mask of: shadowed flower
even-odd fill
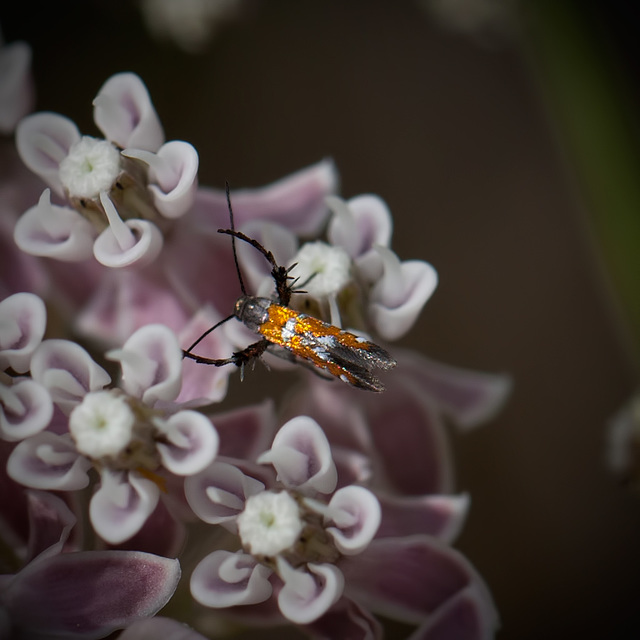
[[[24,440],[12,453],[8,462],[8,472],[13,479],[28,487],[65,491],[81,489],[89,484],[88,470],[92,467],[100,473],[101,483],[91,500],[89,514],[96,532],[109,543],[116,544],[136,535],[155,509],[166,482],[160,474],[163,470],[180,477],[198,473],[215,458],[218,447],[218,434],[208,418],[198,412],[182,409],[173,402],[181,390],[182,357],[176,338],[170,330],[162,325],[149,325],[136,332],[120,350],[110,352],[107,356],[121,362],[122,380],[118,387],[107,389],[111,377],[78,345],[65,340],[47,340],[37,349],[31,363],[32,377],[47,389],[58,409],[68,416],[67,428],[61,425]]]
[[[363,480],[367,472],[353,477],[354,461],[339,455],[339,472],[324,434],[316,422],[302,415],[287,422],[278,432],[270,450],[257,458],[260,463],[270,462],[275,468],[277,479],[245,462],[240,465],[247,473],[228,462],[218,461],[185,482],[185,493],[193,510],[206,522],[221,525],[238,535],[242,551],[215,551],[199,563],[190,580],[193,597],[208,607],[226,608],[246,621],[276,621],[278,614],[322,637],[342,637],[345,629],[358,628],[353,637],[378,637],[378,624],[361,606],[410,623],[421,624],[438,616],[445,616],[451,601],[464,591],[473,594],[474,611],[495,626],[496,616],[492,601],[482,581],[465,559],[445,544],[458,530],[467,507],[465,498],[403,499],[384,498],[381,503],[370,490],[347,482]]]
[[[16,574],[0,576],[0,636],[8,638],[24,638],[44,640],[62,637],[84,639],[102,638],[141,619],[153,615],[162,608],[174,593],[180,577],[179,561],[133,551],[88,551],[62,553],[76,519],[59,497],[43,492],[28,492],[30,523],[29,563]]]

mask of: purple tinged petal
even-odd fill
[[[145,85],[139,77],[132,73],[120,73],[112,76],[104,83],[94,101],[94,121],[107,139],[123,148],[137,148],[150,151],[157,151],[164,141],[164,132]]]
[[[185,624],[174,619],[157,616],[156,617],[139,620],[129,626],[118,636],[118,640],[206,640],[206,638]]]
[[[328,226],[327,234],[330,244],[344,248],[357,265],[359,273],[371,282],[380,276],[382,269],[381,259],[373,247],[378,246],[388,247],[390,243],[392,230],[392,218],[386,203],[376,195],[360,195],[346,202],[337,197],[331,196],[327,198],[327,203],[334,214]]]
[[[371,451],[371,437],[361,401],[362,395],[360,390],[351,390],[345,385],[333,385],[315,376],[307,376],[308,384],[301,386],[296,394],[290,395],[285,406],[283,419],[303,414],[313,417],[322,427],[332,446],[367,454]],[[369,396],[368,401],[374,400],[380,403],[380,399]],[[388,392],[379,396],[388,396]]]
[[[165,217],[172,219],[181,217],[190,209],[193,203],[197,186],[197,176],[199,161],[197,152],[191,144],[183,141],[171,141],[161,146],[157,154],[137,149],[127,149],[122,152],[124,156],[135,158],[149,165],[149,188],[152,194],[156,209]]]
[[[298,240],[295,234],[289,229],[279,224],[264,220],[251,220],[242,226],[241,231],[250,237],[256,240],[270,251],[279,265],[289,265],[298,249]],[[236,247],[245,285],[248,291],[252,291],[259,295],[269,295],[273,290],[273,280],[271,276],[271,266],[264,256],[253,247],[243,242],[237,242]]]
[[[335,489],[337,482],[337,471],[331,455],[329,443],[323,431],[316,421],[307,416],[299,416],[290,420],[280,428],[274,439],[271,449],[257,458],[259,463],[271,463],[277,471],[278,480],[289,488],[294,488],[302,492],[315,491],[325,494],[331,493]]]
[[[235,553],[223,550],[217,550],[205,557],[198,565],[192,573],[190,584],[191,593],[195,600],[206,606],[216,608],[223,608],[239,605],[249,605],[263,602],[271,596],[272,586],[269,580],[271,570],[260,564],[250,555],[241,552]]]
[[[467,515],[470,501],[468,494],[462,494],[457,496],[439,495],[402,497],[386,496],[377,494],[382,510],[382,521],[376,537],[382,538],[407,536],[417,534],[424,534],[435,537],[450,543],[455,539],[461,530]]]
[[[263,219],[278,223],[298,235],[309,236],[318,235],[326,218],[328,210],[325,201],[325,197],[334,193],[338,184],[338,176],[334,163],[330,160],[324,160],[316,164],[289,175],[276,182],[258,189],[232,189],[231,196],[236,227],[241,228],[248,220]],[[203,209],[210,221],[219,226],[228,226],[228,211],[225,191],[210,189],[200,189],[202,198]]]
[[[86,350],[76,343],[67,340],[51,339],[41,343],[34,353],[31,364],[31,372],[33,379],[43,385],[49,392],[54,402],[67,414],[81,401],[86,393],[99,390],[106,386],[111,380],[109,374],[93,360]]]
[[[49,424],[53,415],[54,406],[48,391],[41,385],[29,379],[17,380],[10,388],[0,384],[0,438],[10,441],[17,441],[34,435],[45,429]]]
[[[404,379],[410,379],[435,401],[439,409],[449,417],[459,426],[466,429],[476,426],[492,419],[501,410],[511,391],[512,381],[508,375],[491,374],[454,367],[424,357],[412,351],[404,350],[394,351],[399,363],[396,373]]]
[[[148,272],[134,269],[110,270],[105,274],[103,268],[103,277],[96,284],[96,290],[93,297],[83,309],[77,321],[77,326],[84,334],[112,345],[116,344],[121,345],[138,329],[162,318],[164,324],[175,331],[181,330],[187,320],[187,314],[175,295],[161,278],[152,278]]]
[[[338,568],[330,564],[306,564],[308,571],[292,568],[280,555],[276,559],[279,577],[283,580],[284,585],[278,594],[278,605],[283,615],[292,622],[299,624],[310,624],[326,613],[329,609],[342,595],[344,588],[344,576]]]
[[[371,480],[372,474],[372,462],[367,456],[335,446],[332,450],[332,456],[337,468],[338,478],[338,488],[360,483],[365,484]]]
[[[75,446],[70,437],[58,435],[46,431],[20,442],[12,452],[7,463],[7,473],[15,481],[25,486],[37,489],[68,491],[72,491],[85,488],[89,483],[87,472],[92,465],[87,459],[77,453]]]
[[[233,367],[225,367],[203,366],[185,357],[182,362],[182,385],[180,393],[176,399],[176,404],[185,404],[189,406],[197,406],[222,401],[227,394],[229,374],[233,371]],[[179,333],[179,343],[187,348],[192,344],[205,332],[223,318],[208,305],[200,310]],[[214,331],[205,338],[194,351],[199,355],[213,359],[228,357],[232,351],[232,346],[226,339],[223,331]]]
[[[32,54],[30,46],[26,42],[18,41],[0,47],[0,133],[7,135],[12,133],[20,119],[26,115],[33,107],[35,96],[33,81],[31,75],[31,64]]]
[[[322,640],[329,638],[349,638],[349,640],[381,640],[383,636],[383,628],[379,621],[365,609],[350,599],[343,596],[327,613],[311,624],[306,626],[306,630],[311,633],[312,637]]]
[[[10,184],[4,184],[0,185],[0,256],[0,300],[14,293],[27,291],[31,292],[42,293],[47,290],[50,274],[39,259],[22,251],[14,241],[14,231],[18,217],[24,211],[26,207],[31,205],[42,189],[42,185],[39,179],[30,172],[25,167],[21,166],[19,171],[11,173],[5,176],[4,180],[11,180]],[[27,200],[26,204],[21,203],[23,199]]]
[[[370,291],[369,315],[379,335],[388,340],[394,340],[403,336],[413,325],[424,305],[431,296],[437,285],[438,279],[436,270],[427,262],[416,260],[400,262],[397,256],[389,249],[377,246],[376,250],[382,256],[383,274]]]
[[[157,447],[161,457],[163,465],[174,474],[184,476],[193,475],[203,470],[213,461],[217,454],[219,446],[219,437],[215,428],[207,417],[195,411],[183,410],[173,415],[159,427],[166,439],[166,443],[158,442]]]
[[[68,154],[69,150],[81,137],[80,132],[72,121],[65,117],[54,113],[43,112],[28,116],[19,123],[16,132],[16,145],[21,158],[28,168],[44,180],[58,195],[63,196],[64,192],[59,176],[59,165]]]
[[[455,596],[425,623],[410,636],[408,640],[492,640],[499,625],[495,609],[490,599],[488,599],[484,590],[475,585],[470,585]]]
[[[15,550],[16,555],[20,558],[24,557],[29,533],[28,518],[28,511],[25,488],[13,480],[7,473],[7,462],[13,449],[8,443],[0,440],[0,537]]]
[[[166,604],[176,589],[180,576],[179,562],[140,552],[124,551],[88,551],[59,555],[31,564],[15,577],[5,597],[5,604],[13,622],[22,632],[25,637],[48,634],[68,638],[91,639],[104,637],[114,630],[125,627],[137,620],[154,614]]]
[[[46,326],[46,309],[42,300],[37,296],[31,293],[16,293],[0,302],[0,325],[2,329],[0,336],[0,369],[12,368],[18,373],[24,373],[28,371],[33,353],[42,340]]]
[[[134,536],[116,545],[108,545],[108,548],[122,550],[142,551],[165,557],[177,557],[183,549],[187,534],[184,523],[178,520],[177,515],[170,511],[166,504],[169,500],[170,493],[173,489],[170,478],[166,478],[167,482],[167,494],[163,495],[163,499],[159,501],[154,511],[150,514],[140,530]]]
[[[105,355],[108,359],[120,361],[122,368],[122,388],[128,393],[143,400],[145,404],[152,406],[159,400],[167,402],[175,399],[178,395],[181,387],[182,353],[175,335],[166,325],[154,324],[141,327],[127,340],[121,349],[111,351]]]
[[[220,225],[215,226],[209,217],[202,221],[196,221],[199,211],[207,208],[202,206],[202,189],[198,189],[194,206],[184,219],[173,228],[171,240],[165,243],[160,264],[164,266],[164,275],[174,291],[180,292],[181,299],[193,313],[207,303],[226,315],[232,310],[236,300],[241,293],[232,255],[230,237],[217,233],[218,226],[228,227],[229,222],[228,213],[220,221]],[[216,273],[216,283],[204,275]]]
[[[340,566],[344,573],[349,594],[374,611],[388,617],[411,623],[421,623],[469,585],[476,585],[485,596],[488,603],[492,601],[484,583],[470,563],[458,552],[428,536],[410,536],[412,537],[376,539],[360,555],[342,558]]]
[[[14,240],[19,248],[30,255],[53,258],[61,261],[76,262],[89,258],[93,253],[93,246],[95,235],[95,231],[91,224],[73,209],[52,205],[50,201],[50,189],[45,189],[42,194],[37,205],[27,210],[16,223],[14,230]]]
[[[363,487],[353,485],[338,490],[332,497],[328,506],[328,512],[325,518],[325,524],[333,522],[334,526],[326,528],[333,537],[337,548],[343,555],[351,555],[358,554],[369,545],[378,530],[381,520],[381,511],[380,504],[374,494]]]
[[[243,511],[247,498],[264,490],[264,483],[248,476],[235,466],[227,463],[216,461],[199,474],[189,476],[185,479],[184,490],[187,500],[194,513],[201,519],[210,524],[233,523],[237,515]]]
[[[89,510],[90,518],[95,531],[107,542],[111,544],[118,544],[130,538],[139,532],[149,516],[155,509],[159,499],[159,488],[155,483],[140,476],[135,472],[128,472],[125,477],[121,472],[112,472],[106,469],[101,474],[101,486],[91,498]]]
[[[264,451],[266,446],[272,441],[275,430],[276,419],[273,401],[269,399],[260,404],[244,407],[220,414],[215,413],[211,416],[220,436],[220,450],[219,455],[238,459],[255,460],[260,452]]]
[[[27,491],[27,495],[29,514],[29,538],[27,559],[31,560],[37,557],[39,561],[47,557],[60,553],[73,527],[76,523],[76,518],[65,503],[58,497],[52,494],[41,491]]]
[[[418,495],[448,493],[451,489],[453,472],[450,451],[442,422],[433,402],[421,386],[414,379],[391,375],[386,379],[387,391],[374,398],[367,398],[366,411],[368,420],[372,454],[379,464],[373,475],[378,482],[401,494]]]

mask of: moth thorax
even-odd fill
[[[237,318],[251,330],[257,333],[261,325],[265,323],[268,319],[268,310],[272,303],[271,299],[265,298],[261,298],[249,296],[243,296],[236,301],[234,313]]]

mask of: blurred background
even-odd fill
[[[187,139],[200,151],[200,183],[221,188],[226,178],[235,188],[263,185],[328,156],[334,158],[340,173],[343,197],[375,192],[387,202],[395,218],[393,247],[403,259],[427,259],[439,270],[440,286],[403,344],[452,365],[512,375],[515,389],[506,407],[493,422],[467,434],[453,434],[458,489],[472,494],[470,517],[457,544],[488,581],[502,618],[501,639],[576,638],[640,638],[640,498],[606,467],[607,423],[637,388],[640,345],[640,165],[638,21],[630,2],[546,0],[524,3],[506,0],[292,0],[207,2],[219,10],[176,39],[158,37],[145,20],[141,2],[27,2],[4,1],[0,7],[0,23],[6,42],[23,38],[33,46],[38,110],[57,111],[73,119],[84,133],[96,134],[90,103],[104,81],[116,71],[137,71],[147,85],[169,139]]]

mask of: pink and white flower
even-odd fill
[[[43,385],[25,376],[29,371],[33,355],[43,339],[46,326],[46,309],[41,299],[32,293],[17,293],[0,302],[0,438],[9,441],[17,441],[39,433],[47,427],[53,415],[53,404],[49,393]]]
[[[67,416],[66,427],[47,430],[20,443],[9,457],[8,472],[13,479],[28,487],[62,491],[80,490],[89,485],[89,469],[94,468],[100,475],[100,485],[90,501],[90,517],[96,532],[109,543],[117,544],[137,534],[157,505],[166,482],[161,475],[167,472],[179,477],[196,474],[210,464],[217,454],[218,435],[210,420],[200,413],[182,408],[174,402],[181,390],[182,354],[175,335],[164,325],[149,325],[136,332],[121,349],[108,353],[107,357],[121,362],[122,378],[118,387],[107,388],[112,378],[79,345],[65,340],[46,340],[36,349],[31,364],[31,373],[34,380],[46,388],[58,409]]]

